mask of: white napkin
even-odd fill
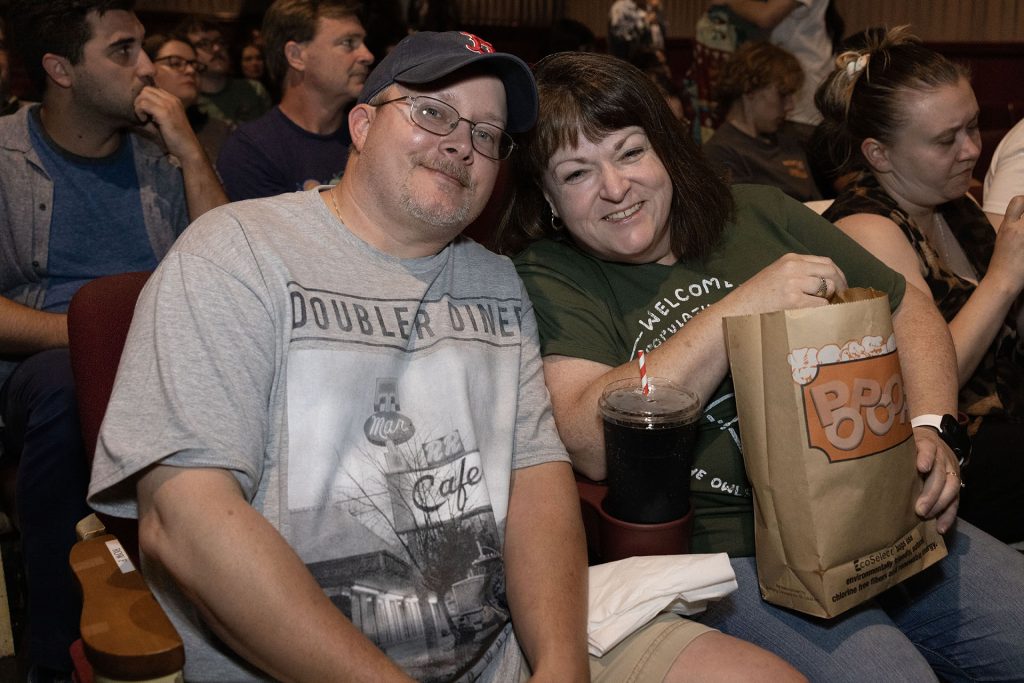
[[[737,589],[737,583],[727,553],[635,557],[589,567],[589,605],[588,642],[590,655],[601,656],[659,613],[668,610],[681,615],[691,615],[704,610],[708,601],[721,598]]]

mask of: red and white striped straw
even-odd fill
[[[643,350],[638,350],[637,356],[640,374],[642,393],[643,396],[648,396],[650,391],[650,386],[646,371],[645,360],[645,355]]]

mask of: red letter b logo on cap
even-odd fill
[[[466,45],[466,49],[478,54],[491,53],[495,53],[493,46],[488,42],[468,32],[460,32],[469,39],[470,44]]]

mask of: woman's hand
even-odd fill
[[[917,469],[924,480],[924,486],[915,504],[915,512],[924,519],[936,518],[938,532],[945,533],[952,526],[957,514],[961,484],[960,468],[956,457],[934,429],[927,427],[914,428],[914,435],[917,448]]]
[[[836,264],[828,257],[789,253],[783,256],[759,272],[725,298],[722,303],[729,301],[730,307],[734,307],[730,314],[749,314],[826,305],[829,295],[848,289],[845,276]]]
[[[1007,208],[997,234],[994,251],[985,279],[992,278],[1015,297],[1024,287],[1024,195],[1013,198]]]

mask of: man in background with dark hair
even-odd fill
[[[265,13],[262,34],[265,44],[265,61],[271,80],[280,87],[282,99],[279,105],[257,120],[241,126],[225,143],[218,158],[217,168],[232,201],[269,196],[337,182],[344,169],[351,140],[345,116],[349,107],[359,95],[374,58],[364,43],[366,35],[358,13],[362,4],[354,0],[276,0]]]
[[[0,119],[0,412],[4,466],[17,466],[16,512],[21,535],[28,591],[30,681],[65,680],[71,664],[67,649],[77,636],[80,603],[68,564],[68,553],[75,540],[74,524],[89,512],[84,500],[89,474],[81,442],[69,356],[66,310],[73,294],[88,281],[107,274],[153,269],[190,219],[226,201],[209,161],[189,125],[179,99],[151,85],[155,68],[141,48],[144,31],[133,11],[133,0],[14,0],[8,13],[9,35],[43,101]],[[170,159],[159,147],[129,132],[141,123],[153,127],[174,159]]]
[[[272,105],[271,99],[265,88],[257,81],[232,76],[228,45],[218,24],[192,16],[183,21],[174,33],[186,36],[196,50],[198,59],[205,67],[204,71],[198,74],[199,98],[200,109],[208,115],[222,120],[232,125],[253,120],[263,115]]]

